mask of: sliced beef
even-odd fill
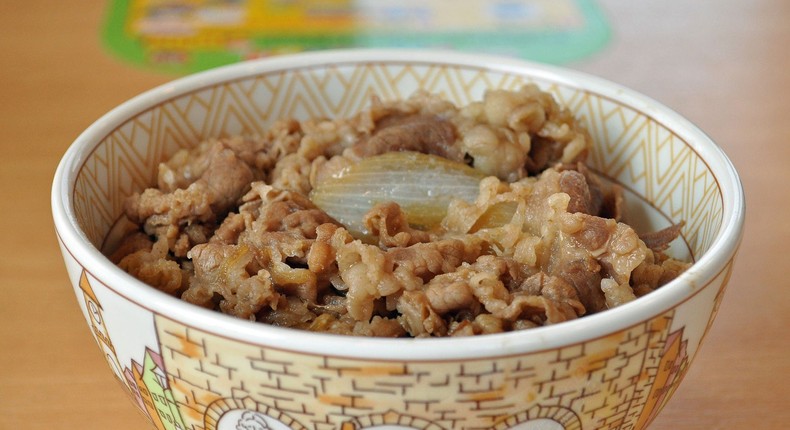
[[[666,250],[673,241],[678,237],[679,237],[684,223],[678,223],[654,232],[644,233],[639,235],[640,239],[644,242],[647,247],[654,251],[658,252]]]
[[[662,253],[679,234],[682,224],[640,236],[622,221],[623,189],[600,178],[583,163],[591,145],[590,135],[551,95],[530,84],[516,91],[489,90],[482,100],[460,108],[438,96],[421,91],[406,100],[382,101],[374,97],[370,108],[346,119],[279,120],[260,136],[238,136],[209,139],[188,150],[179,151],[159,168],[158,186],[128,198],[123,211],[130,224],[125,241],[108,252],[113,261],[140,280],[191,303],[246,319],[291,328],[350,335],[390,337],[464,336],[518,330],[563,322],[619,305],[655,290],[678,276],[688,265]],[[484,174],[475,201],[452,200],[443,221],[426,232],[410,227],[405,212],[394,202],[379,202],[360,220],[371,234],[358,238],[313,204],[308,195],[315,185],[339,174],[362,158],[394,151],[417,151],[468,164]]]
[[[397,115],[387,118],[376,124],[377,128],[372,136],[359,142],[351,148],[352,153],[361,158],[368,157],[388,152],[403,151],[413,151],[436,155],[452,160],[460,162],[464,161],[464,154],[456,145],[456,131],[454,125],[447,120],[435,115],[416,114],[403,116]]]

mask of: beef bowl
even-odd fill
[[[679,387],[718,311],[742,234],[745,198],[736,171],[720,148],[698,128],[667,107],[621,86],[573,71],[506,58],[422,50],[347,50],[288,55],[233,65],[179,79],[145,93],[113,109],[83,132],[65,154],[54,177],[52,204],[57,236],[78,304],[109,368],[155,429],[640,429],[648,426]]]

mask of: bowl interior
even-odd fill
[[[77,168],[72,191],[74,218],[92,244],[100,250],[121,211],[125,197],[155,183],[157,165],[181,148],[193,146],[205,138],[262,132],[279,118],[290,117],[298,119],[348,116],[366,107],[373,93],[384,99],[406,98],[419,88],[438,93],[460,106],[480,99],[487,88],[517,89],[526,83],[535,83],[555,96],[561,105],[568,106],[589,130],[596,144],[589,161],[592,168],[610,180],[622,185],[626,189],[628,219],[640,232],[683,221],[682,240],[676,241],[669,253],[677,258],[696,260],[709,248],[723,222],[723,199],[719,182],[706,161],[687,139],[637,100],[633,103],[611,96],[617,90],[571,78],[541,69],[515,69],[489,64],[479,65],[390,60],[327,63],[255,68],[255,63],[241,76],[211,75],[221,79],[188,80],[190,84],[154,90],[151,104],[139,109],[140,103],[114,112],[110,126],[94,137],[95,145]]]

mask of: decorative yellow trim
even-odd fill
[[[79,285],[82,290],[87,297],[91,300],[101,309],[101,305],[96,297],[91,285],[87,278],[87,273],[83,270],[80,277]]]

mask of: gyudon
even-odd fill
[[[280,120],[262,136],[239,136],[208,140],[191,149],[181,151],[159,166],[158,185],[128,199],[124,211],[128,234],[109,255],[119,266],[142,281],[197,305],[258,322],[316,331],[369,336],[410,337],[474,335],[524,329],[568,320],[610,308],[648,293],[676,277],[688,266],[663,254],[669,243],[679,235],[679,225],[641,236],[622,221],[622,190],[599,179],[583,164],[592,143],[589,134],[548,94],[529,84],[517,91],[490,90],[481,101],[459,107],[437,96],[419,91],[406,100],[386,102],[373,98],[370,107],[350,118],[304,121]]]

